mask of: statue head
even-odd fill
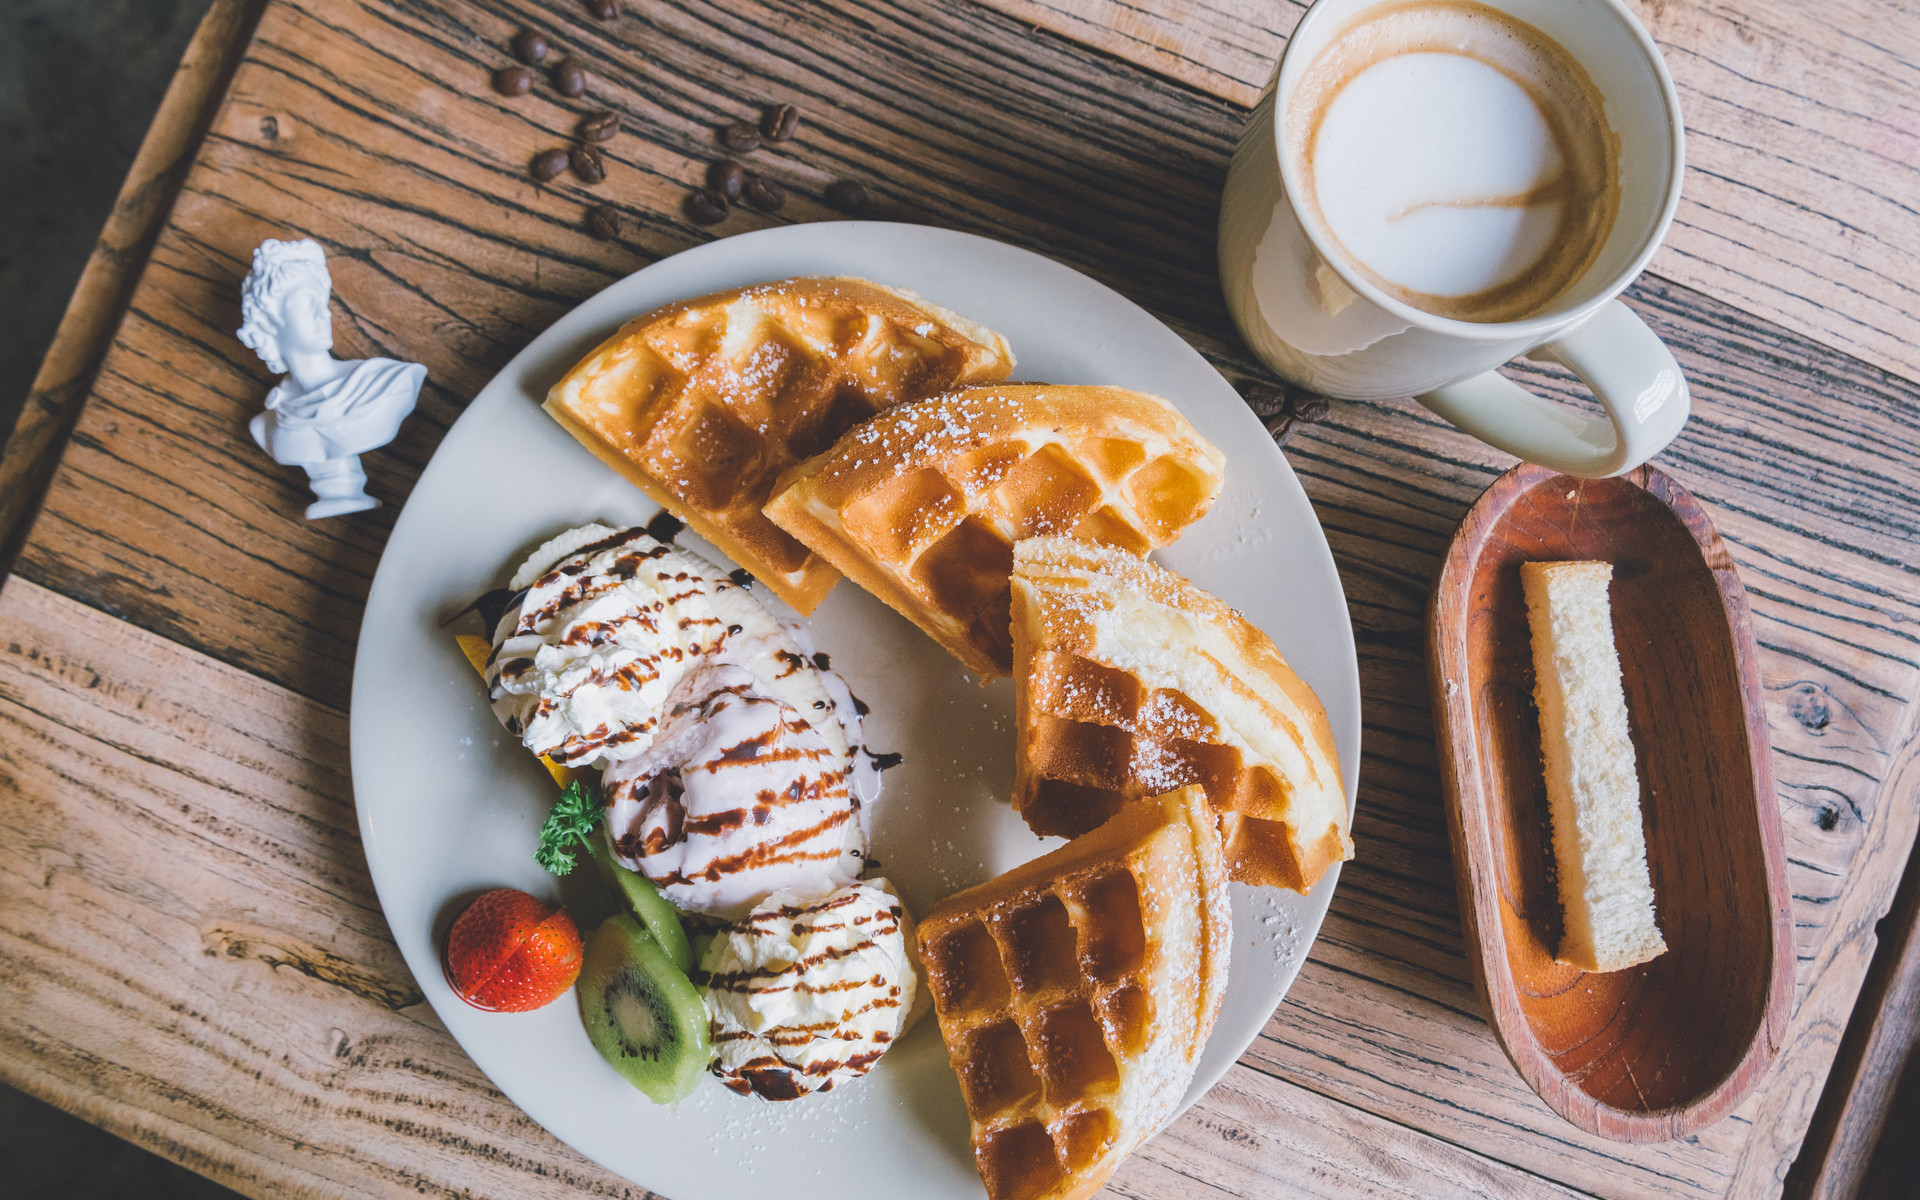
[[[333,346],[330,306],[331,283],[323,249],[313,240],[283,241],[267,239],[254,252],[252,269],[243,281],[241,305],[243,323],[236,337],[255,352],[273,374],[286,372],[288,356],[295,353],[327,353]]]

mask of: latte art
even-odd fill
[[[1514,320],[1541,311],[1578,279],[1597,256],[1613,225],[1619,194],[1616,138],[1604,121],[1602,100],[1582,67],[1544,33],[1490,8],[1463,0],[1417,0],[1368,8],[1341,30],[1312,62],[1289,101],[1285,123],[1286,149],[1302,181],[1308,219],[1322,227],[1348,265],[1392,297],[1437,315],[1482,322]]]

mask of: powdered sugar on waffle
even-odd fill
[[[1015,544],[1014,597],[1016,628],[1029,642],[1036,680],[1023,721],[1040,712],[1067,720],[1044,752],[1053,762],[1070,762],[1072,739],[1104,738],[1092,726],[1118,726],[1134,733],[1123,786],[1129,795],[1195,779],[1230,765],[1235,775],[1216,791],[1239,880],[1307,890],[1327,866],[1351,855],[1348,815],[1335,749],[1319,701],[1264,634],[1214,597],[1133,553],[1056,538],[1032,538]],[[1124,672],[1145,692],[1138,712],[1110,713],[1063,681],[1090,672],[1088,686],[1098,688],[1101,668]],[[1015,799],[1037,829],[1073,821],[1038,804],[1039,784],[1052,766],[1023,766]],[[1210,769],[1189,752],[1192,741],[1239,751]],[[1283,849],[1261,840],[1277,834],[1288,839]]]
[[[822,470],[823,478],[836,478],[873,465],[889,465],[894,478],[925,465],[928,460],[942,458],[1002,439],[1003,434],[991,430],[990,418],[1007,398],[989,388],[975,387],[892,409],[881,418],[854,427],[843,439],[842,445],[861,449],[835,453],[835,459]],[[989,490],[1001,481],[1011,466],[1011,461],[992,472],[957,481],[970,495]]]

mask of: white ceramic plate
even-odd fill
[[[1325,538],[1292,469],[1232,388],[1183,340],[1135,304],[1082,274],[1030,252],[971,235],[908,225],[845,222],[776,228],[717,241],[664,260],[605,289],[540,335],[483,390],[445,438],[400,515],[369,595],[356,661],[352,706],[353,779],[364,847],[387,920],[417,982],[462,1047],[506,1095],[555,1135],[614,1172],[675,1200],[843,1198],[850,1177],[872,1194],[978,1198],[963,1100],[930,1015],[864,1079],[829,1094],[779,1106],[732,1094],[710,1080],[675,1110],[654,1106],[628,1085],[591,1048],[571,996],[531,1014],[485,1014],[462,1003],[445,984],[436,939],[460,904],[481,890],[505,885],[591,907],[582,885],[549,877],[530,858],[554,789],[545,773],[493,720],[476,677],[438,621],[504,580],[527,551],[557,530],[593,519],[641,524],[656,507],[590,455],[539,408],[540,398],[570,365],[629,317],[684,297],[795,275],[853,274],[912,289],[1006,334],[1019,358],[1016,379],[1128,386],[1170,398],[1228,457],[1225,489],[1210,513],[1158,559],[1239,608],[1266,631],[1327,706],[1351,805],[1359,755],[1359,686],[1348,609]],[[872,851],[914,912],[1046,850],[1009,808],[1014,740],[1011,683],[981,688],[942,649],[857,586],[843,582],[812,616],[814,638],[871,708],[869,744],[905,754],[876,805]],[[1255,1038],[1299,969],[1337,883],[1336,867],[1309,896],[1232,885],[1235,928],[1229,991],[1187,1100],[1208,1089]],[[681,542],[718,560],[712,548],[686,534]]]

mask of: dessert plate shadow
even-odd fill
[[[1783,846],[1747,602],[1730,555],[1698,502],[1669,476],[1648,465],[1611,480],[1579,480],[1525,463],[1498,480],[1475,504],[1452,543],[1429,612],[1431,685],[1456,876],[1476,984],[1502,1047],[1526,1081],[1554,1111],[1587,1131],[1622,1142],[1652,1142],[1682,1137],[1721,1118],[1765,1075],[1784,1039],[1793,993],[1794,950]],[[1640,967],[1590,974],[1555,959],[1562,923],[1535,706],[1530,627],[1518,569],[1522,561],[1610,561],[1614,628],[1642,791],[1648,860],[1666,952]]]
[[[543,769],[494,722],[477,679],[439,622],[506,578],[523,555],[557,530],[591,520],[643,524],[657,508],[577,443],[538,407],[546,391],[575,360],[629,318],[680,298],[796,275],[857,275],[914,290],[1006,334],[1020,360],[1016,379],[1128,386],[1167,397],[1228,456],[1226,486],[1212,511],[1156,559],[1230,602],[1267,632],[1328,708],[1351,806],[1359,760],[1359,687],[1353,638],[1339,577],[1310,503],[1286,461],[1232,387],[1174,332],[1108,287],[1042,256],[972,235],[909,225],[845,222],[776,228],[720,240],[666,259],[608,287],[543,332],[480,393],[444,439],[399,516],[371,589],[357,653],[351,714],[353,779],[363,843],[385,916],[418,984],[460,1046],[511,1100],[573,1148],[638,1185],[680,1200],[841,1197],[852,1177],[877,1194],[978,1198],[963,1100],[930,1015],[888,1053],[869,1076],[826,1095],[780,1105],[734,1095],[710,1080],[675,1110],[653,1106],[599,1058],[582,1029],[573,995],[528,1015],[480,1013],[453,996],[441,973],[436,926],[450,898],[504,885],[567,901],[591,925],[594,889],[548,876],[530,858],[554,790]],[[872,710],[869,744],[904,754],[875,807],[872,852],[914,912],[1049,849],[1009,808],[1015,734],[1009,681],[983,688],[918,629],[844,581],[812,616],[813,637]],[[1339,875],[1336,867],[1309,896],[1233,886],[1235,938],[1228,996],[1187,1098],[1196,1099],[1228,1069],[1270,1018],[1313,942]],[[681,544],[724,563],[712,547],[685,533]]]

